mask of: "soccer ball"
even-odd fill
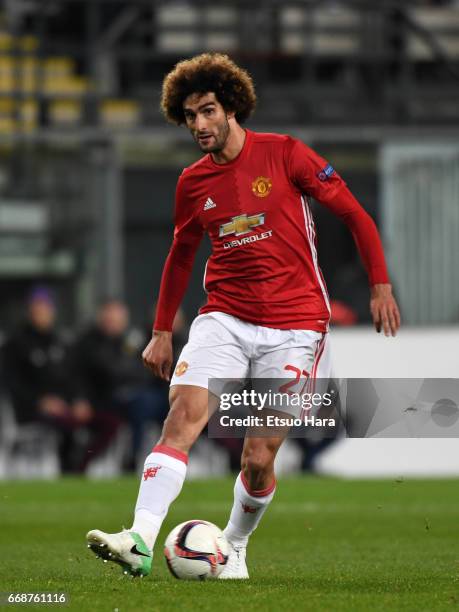
[[[209,522],[201,520],[192,520],[180,524],[173,529],[166,539],[164,551],[167,565],[172,574],[178,579],[195,580],[201,580],[217,578],[224,568],[228,559],[228,543],[224,534],[217,526]]]

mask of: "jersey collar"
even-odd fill
[[[244,143],[242,148],[238,155],[232,160],[226,163],[222,164],[217,164],[213,159],[211,154],[209,152],[208,157],[209,163],[215,168],[221,169],[223,171],[229,168],[233,168],[243,161],[247,155],[250,148],[251,143],[252,139],[252,133],[249,129],[244,129],[246,135]]]

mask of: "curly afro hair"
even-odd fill
[[[183,103],[190,94],[213,92],[220,103],[226,111],[234,112],[237,123],[243,123],[252,113],[256,104],[256,96],[254,86],[250,75],[243,69],[239,67],[226,55],[215,53],[205,53],[186,60],[179,62],[163,81],[161,107],[168,121],[180,125],[186,122],[183,109]]]

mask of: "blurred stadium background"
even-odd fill
[[[37,285],[52,292],[60,328],[75,338],[94,318],[101,300],[116,296],[129,309],[129,341],[133,352],[140,349],[151,319],[163,264],[171,239],[173,194],[179,172],[200,155],[186,130],[166,125],[158,109],[162,78],[177,61],[206,50],[226,52],[252,73],[256,84],[260,104],[248,127],[260,131],[278,131],[298,136],[331,161],[375,220],[383,235],[390,271],[405,327],[396,341],[381,339],[369,329],[367,280],[348,230],[319,206],[314,207],[319,239],[319,257],[333,302],[334,340],[338,376],[406,377],[458,377],[459,265],[459,1],[414,1],[399,2],[284,0],[197,1],[109,0],[5,0],[0,5],[0,331],[3,344],[24,317],[27,296]],[[334,444],[317,459],[316,469],[323,472],[360,474],[401,473],[459,473],[459,460],[453,440],[347,440]],[[34,423],[18,423],[3,375],[0,421],[0,478],[58,475],[55,436]],[[195,452],[194,475],[224,473],[229,466],[226,450],[203,438]],[[201,281],[209,246],[206,241],[197,256],[192,282],[183,304],[184,318],[189,324],[204,299]],[[121,469],[120,454],[125,443],[121,432],[106,454],[89,468],[90,475],[113,475]],[[299,469],[302,450],[291,442],[281,456],[282,470]]]

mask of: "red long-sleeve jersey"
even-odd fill
[[[199,312],[220,311],[258,325],[283,329],[308,329],[323,332],[328,329],[330,309],[326,286],[317,260],[316,235],[309,202],[310,195],[342,218],[351,231],[368,274],[370,285],[389,282],[381,242],[374,222],[349,191],[344,181],[328,163],[299,140],[284,135],[257,133],[248,130],[241,153],[229,163],[216,164],[210,153],[184,170],[178,181],[176,193],[174,239],[163,271],[154,330],[171,330],[173,320],[187,286],[195,254],[204,232],[209,234],[212,245],[212,254],[207,263],[204,275],[204,287],[207,293],[207,302]]]

